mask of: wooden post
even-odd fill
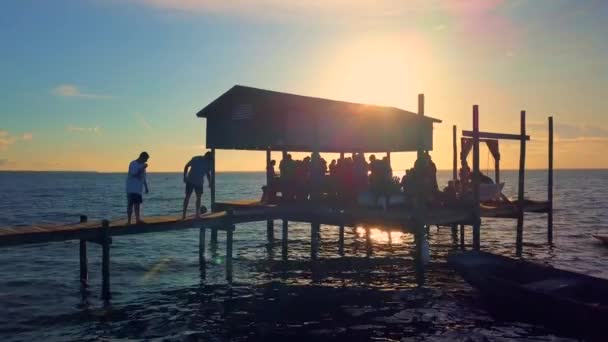
[[[525,168],[526,146],[526,129],[525,124],[526,112],[521,110],[520,126],[521,125],[520,154],[519,168],[518,191],[518,210],[517,225],[516,248],[516,254],[521,255],[523,247],[523,232],[524,210],[524,200]]]
[[[320,224],[315,220],[316,221],[311,223],[311,260],[315,261],[317,260],[318,248],[318,241],[320,228]]]
[[[107,301],[111,299],[110,286],[110,246],[111,240],[109,230],[109,220],[103,220],[102,223],[101,235],[102,255],[102,294],[101,296],[104,301]]]
[[[344,256],[344,225],[340,225],[339,228],[339,246],[338,244],[339,251],[338,251],[340,256]]]
[[[215,198],[216,192],[216,157],[215,148],[211,148],[211,172],[210,197],[211,211],[215,211],[215,204],[216,196]]]
[[[284,219],[282,221],[282,256],[283,260],[287,260],[288,258],[288,220]]]
[[[226,280],[231,283],[233,279],[233,233],[235,228],[232,223],[227,229],[226,254]]]
[[[458,166],[457,145],[457,126],[453,124],[453,171],[452,178],[455,182],[457,180],[458,176],[457,169],[458,171]]]
[[[465,245],[465,227],[462,223],[460,226],[460,243],[461,249],[463,249],[464,251]]]
[[[472,180],[473,192],[473,212],[474,216],[473,233],[473,246],[474,250],[480,250],[480,226],[481,222],[480,215],[480,178],[479,133],[479,112],[478,105],[474,105],[473,108],[473,176]]]
[[[205,269],[206,265],[205,254],[205,249],[206,231],[205,233],[206,228],[205,226],[201,226],[199,232],[199,265],[201,269]]]
[[[271,150],[267,148],[266,153],[266,184],[267,190],[268,192],[272,181],[272,176],[270,172],[271,154]],[[268,243],[273,243],[274,241],[274,220],[267,220],[267,239]]]
[[[496,184],[500,184],[500,155],[497,155],[495,161],[495,182]]]
[[[390,167],[391,164],[391,152],[386,152],[386,156]],[[391,168],[392,170],[392,167]]]
[[[80,240],[79,249],[80,271],[80,281],[83,286],[87,287],[88,275],[88,270],[87,249],[86,240]],[[86,215],[80,215],[80,223],[86,223],[88,219]]]
[[[547,215],[548,242],[552,244],[553,236],[553,118],[551,115],[548,119],[549,130],[548,153],[548,217]]]
[[[366,252],[367,256],[370,256],[372,253],[372,245],[370,228],[366,226],[365,229],[366,247]]]
[[[421,118],[424,116],[425,108],[424,109],[425,103],[424,94],[419,94],[418,97],[418,114]],[[418,138],[418,142],[417,159],[421,158],[424,152],[423,147],[422,134],[420,129],[418,133],[419,134]],[[422,122],[419,123],[422,124]]]

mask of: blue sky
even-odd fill
[[[204,142],[204,120],[193,117],[197,111],[236,83],[308,95],[416,109],[416,94],[426,93],[428,113],[445,121],[437,129],[435,158],[441,168],[450,168],[451,124],[470,129],[471,105],[480,104],[482,130],[517,131],[519,110],[527,109],[533,137],[529,155],[529,166],[543,168],[546,159],[545,117],[553,114],[557,124],[556,163],[558,167],[608,167],[608,158],[600,152],[608,145],[607,91],[608,87],[607,1],[512,1],[377,1],[313,0],[306,2],[267,0],[241,2],[239,6],[217,0],[102,0],[52,1],[4,0],[0,17],[2,52],[0,71],[0,169],[121,171],[143,148],[151,153],[151,171],[179,170],[191,155],[201,153]],[[262,153],[220,152],[218,168],[234,170],[263,169]],[[517,146],[506,144],[503,150],[505,168],[516,166]],[[412,156],[395,157],[396,168],[408,167]]]

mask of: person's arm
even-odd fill
[[[149,190],[147,180],[147,176],[145,172],[145,168],[144,170],[143,177],[145,193],[148,194],[149,192]]]
[[[191,162],[190,160],[185,166],[184,169],[183,176],[183,180],[185,184],[186,181],[187,173],[189,166],[190,168]]]

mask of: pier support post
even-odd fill
[[[547,232],[548,242],[552,245],[553,235],[553,117],[550,116],[548,119],[549,138],[548,145],[548,199]]]
[[[206,228],[204,225],[200,227],[199,232],[199,265],[201,270],[203,270],[206,268],[205,251],[205,247],[206,241],[205,243],[206,237]]]
[[[273,176],[270,171],[271,169],[271,150],[267,148],[266,153],[266,185],[267,191],[269,191],[271,184],[273,180],[272,178]],[[268,243],[273,243],[274,241],[274,221],[272,220],[267,220],[267,239]]]
[[[462,224],[460,226],[460,243],[461,249],[465,250],[465,226],[466,225]]]
[[[424,225],[417,219],[415,225],[414,230],[415,228],[414,236],[415,248],[414,255],[415,273],[417,284],[421,287],[424,283],[425,264],[423,252],[423,244],[425,243],[426,235],[426,230]]]
[[[211,171],[210,176],[211,174],[210,199],[210,203],[211,207],[210,211],[215,211],[216,196],[216,157],[215,148],[212,148],[211,151]]]
[[[316,261],[317,259],[319,244],[319,239],[320,225],[319,221],[315,220],[311,225],[311,260]]]
[[[520,151],[519,169],[518,188],[518,213],[517,222],[516,245],[516,254],[520,257],[523,247],[523,234],[524,212],[524,200],[525,168],[526,146],[526,126],[525,128],[526,115],[526,111],[521,111],[520,126],[521,124]]]
[[[340,225],[339,228],[339,234],[338,251],[340,256],[344,256],[344,243],[345,231],[344,233],[345,228],[344,225]]]
[[[231,283],[233,279],[233,233],[235,228],[234,225],[230,225],[227,229],[226,236],[227,239],[226,244],[226,280]]]
[[[102,220],[101,241],[100,241],[102,248],[102,292],[101,296],[104,301],[107,301],[111,299],[110,284],[110,248],[111,240],[109,230],[109,220]]]
[[[82,286],[87,286],[88,276],[88,268],[87,247],[86,240],[81,239],[79,245],[79,250],[80,272],[80,281]],[[80,219],[80,223],[87,223],[87,216],[81,214]]]
[[[216,245],[218,241],[218,231],[217,227],[213,226],[211,229],[210,243],[213,245]]]
[[[282,221],[282,257],[285,262],[288,258],[288,220],[284,219]]]
[[[473,250],[480,250],[480,228],[481,224],[480,211],[480,177],[479,134],[479,112],[478,105],[474,105],[473,108],[473,176],[472,180],[473,192]]]
[[[367,256],[371,256],[372,254],[372,249],[371,234],[370,229],[369,227],[365,227],[366,248],[366,254]]]

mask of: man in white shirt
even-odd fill
[[[140,219],[140,206],[143,201],[142,194],[145,188],[146,195],[149,191],[146,176],[146,169],[148,165],[147,163],[149,156],[147,152],[142,152],[136,160],[134,160],[130,163],[126,183],[126,188],[128,203],[127,209],[128,219],[128,224],[131,224],[131,219],[133,208],[135,212],[136,224],[146,223]]]
[[[186,219],[186,214],[191,194],[194,191],[196,195],[196,204],[195,217],[200,218],[201,198],[203,193],[204,179],[206,175],[210,188],[211,186],[211,166],[212,162],[211,153],[207,152],[204,156],[195,156],[185,165],[184,169],[183,180],[185,184],[185,197],[183,205],[183,212],[182,219]]]

